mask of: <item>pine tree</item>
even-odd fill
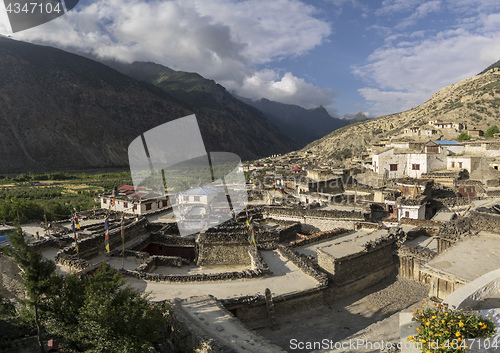
[[[40,319],[40,306],[54,287],[57,276],[55,272],[56,267],[54,262],[44,258],[43,255],[31,249],[25,240],[21,229],[19,226],[8,238],[13,247],[3,247],[2,250],[8,256],[12,257],[21,270],[22,283],[26,291],[26,298],[23,302],[34,310],[34,318],[37,329],[39,347],[41,353],[45,353],[42,337],[42,325]]]

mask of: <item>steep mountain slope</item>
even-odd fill
[[[237,150],[241,156],[253,157],[257,154],[268,156],[270,151],[277,153],[299,148],[305,144],[300,145],[291,141],[288,136],[270,122],[262,112],[240,101],[231,95],[225,88],[211,80],[206,79],[196,73],[191,73],[173,70],[167,67],[152,62],[135,62],[130,64],[115,62],[104,62],[108,65],[133,78],[153,84],[177,99],[185,106],[195,113],[203,121],[209,122],[209,127],[213,133],[205,139],[207,143],[219,144],[225,150]],[[253,156],[248,153],[250,151],[257,151]]]
[[[304,148],[303,151],[309,151],[322,160],[328,160],[338,151],[344,149],[350,149],[355,156],[366,150],[370,145],[386,138],[392,139],[402,137],[405,127],[421,127],[427,125],[431,121],[455,122],[465,124],[469,129],[478,128],[485,130],[492,125],[500,125],[500,68],[492,68],[484,73],[461,81],[455,84],[445,87],[436,93],[425,103],[415,108],[404,112],[388,115],[347,126],[339,129],[319,140],[315,141]]]
[[[299,143],[303,146],[326,135],[331,132],[350,123],[349,120],[335,118],[329,115],[325,108],[321,106],[309,110],[296,105],[284,104],[266,99],[262,99],[255,101],[249,99],[238,97],[242,101],[262,111],[270,121],[281,129],[291,138]]]
[[[23,172],[37,172],[95,167],[124,166],[128,163],[127,149],[130,142],[141,133],[166,122],[193,113],[191,109],[174,97],[153,85],[135,80],[103,64],[53,48],[35,45],[0,37],[0,173]],[[243,159],[290,151],[294,144],[270,127],[270,123],[264,118],[251,124],[251,129],[240,123],[249,117],[243,116],[218,116],[213,119],[210,114],[197,117],[207,149],[213,151],[229,151],[238,153]]]

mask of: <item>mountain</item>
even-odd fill
[[[346,149],[350,150],[353,155],[359,155],[367,150],[373,144],[390,139],[398,139],[404,137],[404,128],[415,127],[424,127],[432,121],[462,123],[469,129],[478,128],[484,131],[490,126],[500,124],[500,68],[493,67],[483,73],[443,88],[434,94],[428,101],[413,109],[368,120],[343,127],[320,139],[311,143],[302,150],[304,154],[321,160],[328,161],[339,151]],[[445,133],[444,138],[451,139],[458,137],[458,132],[449,131]]]
[[[295,144],[284,136],[256,109],[246,106],[240,109],[235,98],[235,108],[231,112],[214,109],[199,112],[178,98],[151,84],[138,81],[101,63],[54,48],[36,45],[5,38],[0,38],[0,164],[0,173],[35,172],[117,166],[126,166],[128,162],[127,148],[130,142],[142,133],[161,124],[196,112],[203,138],[208,151],[227,151],[236,153],[245,159],[287,152],[294,148]],[[209,87],[213,96],[226,90],[214,84]]]
[[[346,119],[340,119],[332,117],[323,106],[308,110],[297,105],[285,104],[266,99],[262,99],[255,101],[246,98],[238,97],[242,101],[262,111],[271,122],[287,134],[291,139],[304,146],[311,142],[320,138],[341,127],[348,125],[350,121]]]
[[[261,155],[269,155],[269,151],[274,151],[274,155],[284,150],[288,151],[300,148],[299,144],[293,142],[260,111],[249,105],[242,102],[234,97],[222,86],[212,80],[206,79],[199,74],[173,70],[159,64],[148,62],[135,62],[131,64],[107,61],[106,64],[135,79],[153,84],[175,98],[192,111],[203,121],[209,121],[211,130],[220,132],[206,138],[206,142],[218,143],[225,150],[236,150],[242,155],[249,155],[245,149],[252,151],[259,151]],[[281,148],[270,146],[277,142],[281,144]],[[269,145],[270,148],[262,148]]]

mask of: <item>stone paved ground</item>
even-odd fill
[[[412,280],[400,278],[396,280],[387,280],[352,297],[316,307],[302,308],[294,314],[278,317],[279,330],[274,331],[267,327],[265,321],[243,322],[249,327],[255,329],[257,333],[267,338],[284,349],[291,352],[310,352],[315,349],[296,349],[293,339],[297,342],[320,342],[324,340],[336,342],[344,342],[350,339],[362,339],[373,342],[382,340],[396,343],[399,338],[399,316],[397,312],[406,308],[427,297],[428,287]],[[331,352],[348,352],[345,350],[334,350]],[[364,352],[381,351],[376,349],[372,350],[368,349]],[[361,352],[362,350],[357,349],[352,352]]]

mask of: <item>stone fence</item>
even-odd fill
[[[274,207],[266,207],[263,211],[264,218],[270,218],[298,222],[318,230],[323,231],[330,230],[336,228],[343,228],[352,229],[355,223],[362,221],[369,221],[371,217],[371,213],[363,210],[359,211],[349,210],[308,210]]]
[[[320,287],[328,287],[328,279],[327,274],[323,272],[317,264],[315,260],[308,257],[306,255],[300,254],[292,249],[283,245],[278,245],[277,249],[280,254],[296,266],[303,272],[317,280],[320,284]]]
[[[240,271],[201,274],[183,275],[156,274],[147,272],[158,266],[172,266],[179,267],[184,264],[184,260],[179,257],[155,256],[150,257],[134,271],[128,270],[120,270],[124,275],[137,278],[148,281],[161,282],[192,282],[215,281],[219,281],[241,279],[249,279],[259,277],[270,274],[269,268],[260,254],[256,251],[254,247],[250,246],[248,248],[249,257],[251,258],[251,269]]]
[[[423,262],[427,262],[433,259],[437,254],[436,252],[429,249],[425,249],[409,244],[403,244],[398,244],[398,248],[397,252],[399,257],[413,257],[418,259]]]
[[[291,247],[296,247],[322,241],[327,239],[334,238],[349,232],[349,230],[341,228],[339,228],[329,231],[318,232],[309,236],[305,236],[295,241],[290,242],[289,245]]]
[[[490,213],[484,212],[472,211],[469,217],[471,221],[472,225],[475,229],[490,231],[495,232],[500,232],[500,214]]]

